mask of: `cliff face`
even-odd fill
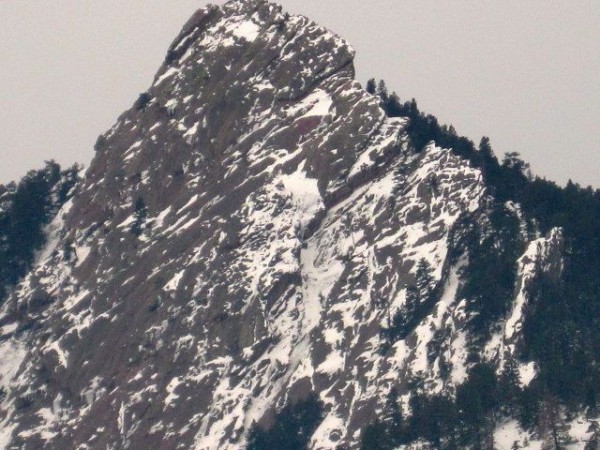
[[[0,378],[3,388],[1,442],[8,448],[153,448],[242,449],[253,421],[268,427],[278,409],[315,393],[324,404],[324,415],[310,441],[310,449],[357,448],[362,428],[376,418],[392,388],[399,389],[401,402],[407,406],[410,392],[407,380],[420,375],[432,392],[450,391],[466,379],[470,339],[465,301],[459,294],[466,259],[452,257],[452,238],[462,233],[460,218],[467,216],[483,224],[489,220],[490,197],[479,171],[447,149],[430,145],[416,153],[405,131],[406,120],[387,118],[376,100],[353,79],[353,51],[345,41],[303,17],[287,16],[275,5],[261,1],[233,1],[222,7],[208,7],[195,13],[174,42],[150,89],[96,143],[96,156],[72,197],[48,228],[49,240],[31,270],[3,304]],[[520,259],[512,312],[477,353],[501,365],[504,352],[518,344],[522,312],[528,300],[527,285],[536,270],[561,271],[561,234],[557,229],[548,237],[535,236]],[[387,343],[381,332],[406,300],[420,261],[429,264],[436,298],[407,337]],[[524,384],[535,375],[535,365],[523,363],[519,368]]]

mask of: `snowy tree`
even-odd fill
[[[416,281],[416,288],[418,293],[419,299],[419,303],[421,303],[428,300],[432,294],[434,290],[435,286],[433,275],[433,269],[430,264],[425,258],[421,258],[417,264]]]

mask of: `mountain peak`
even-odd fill
[[[262,0],[246,1],[241,0],[228,2],[221,7],[209,6],[196,12],[186,24],[169,49],[166,61],[156,77],[160,80],[174,66],[191,66],[189,59],[197,52],[202,52],[202,57],[209,58],[218,50],[244,57],[238,62],[251,59],[264,64],[263,70],[268,70],[268,66],[279,66],[279,71],[271,80],[275,86],[288,88],[287,96],[297,97],[306,92],[306,88],[328,74],[333,73],[343,67],[350,67],[354,57],[354,51],[348,43],[333,33],[302,16],[292,16],[283,12],[280,6]],[[290,88],[289,77],[295,71],[297,87]]]
[[[432,118],[420,118],[415,103],[407,107],[413,121],[384,113],[385,100],[364,90],[354,78],[353,49],[342,39],[301,16],[290,16],[270,2],[237,0],[196,11],[175,39],[152,84],[98,141],[91,166],[46,230],[47,242],[22,280],[9,293],[0,316],[1,444],[26,448],[156,448],[241,449],[272,431],[293,448],[358,448],[366,424],[387,424],[404,410],[421,420],[416,406],[429,407],[424,394],[438,396],[433,407],[453,405],[450,399],[471,380],[493,380],[500,368],[508,367],[521,377],[514,386],[529,385],[541,369],[532,359],[510,360],[523,343],[524,318],[535,301],[540,276],[561,277],[565,245],[562,231],[550,227],[547,238],[515,202],[498,200],[484,177],[481,160],[476,164],[457,151],[439,146],[422,128],[437,126]],[[518,440],[526,442],[536,436],[506,419]],[[514,186],[526,181],[524,174],[507,167]],[[473,428],[472,440],[495,430]],[[449,142],[466,143],[448,130]],[[488,274],[503,270],[498,282]],[[472,149],[473,160],[486,156]],[[495,159],[493,176],[502,170]]]
[[[398,158],[405,145],[402,119],[389,120],[374,99],[354,80],[353,51],[345,41],[301,16],[287,16],[279,7],[265,1],[232,1],[221,7],[210,6],[195,13],[173,43],[149,90],[97,141],[95,157],[69,204],[57,215],[44,257],[6,304],[41,327],[6,343],[14,354],[28,339],[41,343],[35,351],[20,354],[21,379],[41,394],[30,408],[10,412],[17,443],[26,433],[29,441],[54,448],[95,439],[94,445],[148,447],[147,439],[169,440],[176,429],[179,441],[196,448],[239,448],[252,422],[272,414],[271,401],[285,401],[285,391],[292,386],[297,398],[304,398],[307,392],[298,362],[311,356],[311,334],[318,329],[325,306],[320,301],[323,279],[314,260],[321,251],[307,244],[331,209],[384,170],[384,163]],[[293,361],[276,389],[267,386],[281,370],[278,361]],[[12,399],[27,395],[25,384],[6,385]],[[30,309],[31,298],[53,298],[46,309]],[[142,427],[131,424],[143,415],[153,419]],[[95,423],[106,422],[106,434],[98,436]],[[50,407],[55,413],[40,420],[40,413]],[[265,370],[269,372],[259,381],[251,373]],[[238,397],[239,412],[231,401],[233,392]],[[211,365],[220,378],[203,371]],[[229,394],[223,389],[237,385]]]

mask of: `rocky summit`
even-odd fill
[[[25,275],[7,293],[0,318],[1,446],[8,449],[257,449],[280,424],[312,400],[316,413],[295,435],[305,434],[301,449],[357,449],[366,446],[366,430],[385,422],[390,405],[406,420],[415,415],[416,393],[460,399],[461,386],[474,378],[472,368],[487,363],[499,377],[510,364],[519,390],[540,378],[536,356],[523,351],[525,318],[532,297],[531,288],[540,273],[559,278],[564,268],[565,238],[561,227],[542,227],[515,201],[499,201],[482,166],[433,140],[418,149],[411,133],[411,118],[388,116],[379,95],[365,91],[354,78],[353,50],[345,40],[301,16],[288,15],[276,5],[262,0],[234,0],[222,6],[210,6],[195,12],[174,41],[150,88],[97,140],[94,160],[45,229],[45,241]],[[516,226],[510,295],[503,310],[480,332],[469,324],[484,313],[472,307],[473,261],[467,242],[477,228],[480,241],[502,234],[497,219],[498,207]],[[475,443],[451,448],[545,448],[553,434],[537,422],[528,428],[507,412]],[[565,417],[573,448],[582,448],[590,439],[593,420],[581,413]],[[446,448],[451,439],[417,435],[394,446],[405,448]]]

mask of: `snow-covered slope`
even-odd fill
[[[449,150],[430,145],[421,153],[413,152],[403,119],[388,119],[374,98],[353,79],[353,51],[344,40],[303,17],[289,16],[268,2],[239,0],[197,11],[174,42],[150,89],[96,143],[97,154],[75,195],[54,220],[51,237],[36,265],[3,305],[0,378],[3,388],[0,443],[7,448],[127,448],[242,449],[251,423],[267,424],[280,407],[315,392],[324,404],[324,418],[310,439],[310,449],[357,448],[362,428],[375,419],[392,386],[400,389],[405,404],[410,396],[405,381],[416,374],[425,377],[432,392],[450,389],[466,379],[468,333],[465,329],[465,301],[458,295],[464,261],[449,257],[449,236],[465,214],[485,222],[489,198],[480,172]],[[521,313],[527,298],[527,284],[536,264],[545,264],[561,248],[559,231],[531,242],[521,261],[513,309],[502,332],[494,335],[481,354],[496,360],[519,339]],[[424,258],[431,266],[441,297],[412,333],[385,350],[381,331],[406,300],[407,288],[414,283],[417,263]],[[430,342],[444,330],[447,343],[432,355]],[[451,368],[447,381],[438,376],[441,353]],[[521,366],[524,384],[536,375],[534,364]]]

